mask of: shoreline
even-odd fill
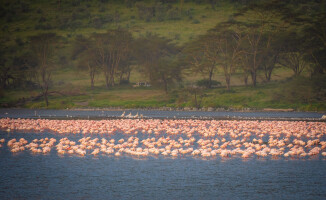
[[[121,119],[146,120],[152,119],[167,120],[204,120],[202,121],[211,120],[222,120],[231,121],[235,120],[244,121],[295,121],[318,122],[326,122],[326,116],[325,114],[320,117],[315,117],[281,116],[250,116],[230,115],[236,111],[224,111],[226,114],[224,115],[218,115],[214,116],[210,115],[195,115],[193,111],[179,111],[181,112],[190,113],[193,115],[179,115],[179,113],[174,113],[174,115],[147,115],[146,113],[142,113],[135,115],[136,111],[145,111],[143,110],[109,110],[110,111],[117,112],[128,111],[126,112],[133,111],[134,114],[132,114],[124,116],[114,113],[95,115],[87,115],[73,114],[75,113],[61,115],[53,114],[40,114],[35,110],[35,114],[25,115],[15,115],[13,116],[6,112],[4,115],[0,115],[0,118],[23,119],[38,119],[61,120],[117,120]],[[76,109],[67,111],[101,111],[103,112],[108,110],[104,110],[96,109]],[[146,110],[147,111],[161,111],[159,110]],[[180,112],[178,111],[170,111],[173,112]],[[262,112],[256,112],[257,113],[264,113]],[[251,113],[255,113],[253,110]],[[28,110],[33,110],[31,109],[25,109]],[[64,109],[60,111],[65,111]],[[307,111],[303,113],[308,113]],[[231,114],[229,115],[227,113]]]
[[[36,110],[62,110],[83,111],[128,111],[132,110],[137,111],[172,111],[193,112],[242,112],[246,113],[255,112],[276,112],[274,113],[281,112],[292,112],[313,113],[322,113],[326,114],[326,111],[306,111],[296,110],[292,108],[281,109],[277,108],[264,108],[260,109],[256,108],[245,108],[241,109],[231,108],[224,109],[226,108],[214,108],[210,107],[206,108],[199,108],[199,109],[191,107],[179,108],[168,107],[154,108],[132,108],[110,107],[106,107],[100,108],[100,107],[78,108],[62,108],[58,109],[48,108],[33,108],[13,107],[0,107],[0,109],[12,109],[19,110],[17,109]]]
[[[71,116],[67,117],[49,117],[29,118],[30,119],[39,119],[60,120],[117,120],[121,119],[140,120],[148,120],[152,119],[169,120],[200,120],[204,121],[208,120],[227,121],[279,121],[295,121],[316,122],[326,122],[326,119],[320,118],[296,118],[274,117],[270,117],[272,118],[264,117],[174,117],[150,117],[132,118],[118,117],[114,116],[102,117],[74,117]]]
[[[189,110],[165,108],[155,109],[125,109],[114,107],[116,108],[84,108],[62,109],[43,109],[15,108],[0,108],[0,118],[19,118],[42,119],[47,119],[70,120],[77,119],[88,120],[133,119],[148,119],[191,120],[238,120],[279,121],[315,121],[326,122],[326,112],[307,112],[295,111],[287,109],[274,109],[252,110],[227,110],[223,109],[215,110]]]

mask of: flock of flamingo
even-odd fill
[[[125,156],[136,158],[157,157],[176,158],[191,157],[208,159],[225,158],[253,158],[260,159],[269,158],[274,159],[285,158],[302,159],[326,157],[326,122],[286,121],[270,121],[194,120],[189,119],[185,120],[135,119],[100,120],[58,120],[36,119],[18,119],[2,118],[0,122],[0,129],[5,130],[13,136],[16,132],[41,134],[45,132],[51,132],[58,139],[52,138],[32,139],[30,142],[23,138],[13,138],[7,141],[7,146],[12,153],[16,153],[24,151],[29,151],[34,154],[48,154],[53,151],[60,155],[93,156],[112,156],[116,157]],[[6,141],[4,137],[0,141],[0,150],[6,143]],[[72,136],[79,135],[78,139]]]

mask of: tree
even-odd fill
[[[304,49],[303,42],[303,38],[301,38],[294,32],[288,34],[286,37],[286,41],[285,39],[283,43],[282,53],[281,53],[279,61],[278,61],[280,65],[284,66],[284,67],[292,69],[294,73],[294,76],[299,76],[304,69],[307,65],[307,63],[304,59],[304,57],[306,53]]]
[[[305,24],[304,29],[304,34],[305,42],[304,40],[305,45],[304,49],[305,49],[307,53],[305,57],[305,60],[314,64],[312,70],[312,74],[321,74],[325,73],[326,69],[326,14],[324,10],[319,10],[320,8],[318,7],[318,12],[312,14]],[[325,7],[326,2],[324,0],[324,4],[323,6]],[[315,5],[317,6],[320,4]]]
[[[206,95],[204,93],[203,88],[195,86],[189,86],[188,88],[187,86],[187,90],[189,94],[194,95],[193,103],[196,108],[198,109],[202,106],[201,105],[203,99]]]
[[[102,69],[104,74],[105,78],[106,87],[114,86],[114,77],[120,65],[120,61],[126,58],[131,50],[130,45],[131,45],[132,37],[131,33],[125,30],[117,29],[119,30],[110,30],[106,33],[97,33],[93,35],[94,41],[95,56],[97,65]]]
[[[163,82],[165,93],[168,93],[168,84],[173,82],[174,81],[181,81],[181,72],[182,68],[179,64],[177,58],[174,56],[170,57],[165,57],[160,60],[157,73],[156,75],[159,81]]]
[[[305,54],[303,55],[294,55],[291,57],[299,57],[303,58],[307,65],[311,66],[312,75],[317,74],[323,74],[326,69],[326,15],[325,9],[326,5],[326,0],[314,1],[296,1],[295,4],[291,3],[283,3],[287,1],[278,0],[279,3],[283,5],[280,10],[281,15],[283,20],[289,23],[293,27],[295,27],[296,32],[302,39],[301,41],[302,49],[300,54]]]
[[[239,63],[241,52],[242,54],[241,48],[241,44],[243,39],[243,35],[241,31],[233,27],[231,30],[232,23],[219,23],[214,29],[209,32],[211,38],[210,41],[218,50],[214,56],[218,65],[222,67],[224,73],[227,90],[230,90],[231,78],[232,73],[234,73],[236,67]]]
[[[11,67],[12,69],[13,79],[12,83],[15,88],[17,86],[22,87],[30,87],[35,88],[37,85],[38,77],[38,73],[35,73],[38,64],[37,60],[31,51],[27,48],[26,51],[21,52],[17,53],[16,54],[12,59]]]
[[[119,78],[119,85],[126,83],[129,83],[130,79],[131,69],[132,71],[132,66],[134,63],[135,58],[133,57],[132,53],[131,53],[127,55],[124,59],[120,61],[120,64],[118,70],[117,69],[117,74]],[[132,46],[131,48],[133,48]]]
[[[265,79],[268,83],[271,79],[271,76],[273,71],[276,67],[280,57],[281,49],[283,45],[283,37],[279,36],[282,34],[275,32],[271,33],[268,33],[263,36],[262,40],[264,40],[263,43],[265,46],[262,51],[261,53],[263,57],[262,64],[261,62],[263,72],[264,72]]]
[[[163,84],[165,92],[168,93],[168,85],[175,80],[181,80],[181,66],[177,64],[177,55],[179,51],[175,45],[170,42],[170,40],[160,37],[156,35],[149,34],[144,38],[139,38],[136,42],[135,46],[137,47],[135,53],[136,58],[138,63],[142,67],[142,71],[146,74],[149,79],[151,83],[158,84]]]
[[[117,73],[119,77],[119,85],[122,85],[124,83],[129,83],[131,71],[132,70],[131,67],[128,62],[122,62],[117,72]]]
[[[33,52],[37,60],[37,67],[36,72],[38,76],[36,77],[40,78],[39,83],[42,90],[42,94],[44,98],[47,108],[49,103],[48,100],[49,88],[51,80],[51,75],[53,67],[54,46],[56,43],[56,39],[57,37],[55,33],[43,33],[30,38],[31,49]]]
[[[9,60],[5,54],[6,53],[4,48],[1,45],[0,54],[0,88],[5,88],[9,85],[9,81],[11,77],[12,78],[10,65]]]
[[[219,23],[216,27],[208,31],[205,35],[198,37],[196,41],[187,46],[185,51],[188,55],[188,59],[194,70],[198,71],[207,76],[208,84],[208,88],[211,88],[212,84],[212,79],[214,72],[218,67],[222,68],[225,78],[226,85],[228,90],[230,90],[231,78],[232,73],[234,73],[236,67],[239,63],[241,52],[242,51],[241,46],[244,37],[241,30],[237,28],[232,22],[222,22],[224,23]]]
[[[205,76],[207,76],[208,84],[208,88],[211,88],[213,75],[216,70],[218,65],[219,59],[217,56],[219,52],[219,50],[217,46],[211,41],[212,37],[209,35],[204,35],[199,37],[198,37],[196,41],[192,42],[185,47],[185,54],[187,55],[187,59],[190,65],[194,72],[199,72]]]
[[[256,86],[257,82],[257,71],[262,68],[263,65],[265,65],[265,70],[266,78],[270,81],[270,76],[274,68],[275,64],[273,59],[269,63],[267,62],[263,63],[266,59],[272,56],[276,56],[274,59],[278,56],[270,54],[275,53],[271,49],[273,41],[276,37],[280,30],[287,24],[281,20],[279,16],[280,7],[283,3],[277,0],[274,1],[264,1],[260,3],[252,3],[242,9],[233,16],[237,21],[239,25],[243,26],[243,30],[245,30],[246,39],[242,46],[243,52],[245,52],[243,55],[246,62],[244,66],[244,71],[249,71],[251,76],[253,86]],[[243,19],[242,16],[245,16],[246,21],[242,23]]]
[[[74,45],[72,56],[73,59],[76,59],[77,55],[79,57],[78,62],[78,68],[81,69],[87,69],[88,73],[90,77],[90,81],[91,89],[94,89],[95,79],[95,74],[97,73],[98,69],[95,58],[95,51],[93,42],[90,38],[86,38],[82,36],[77,36]]]
[[[21,51],[19,47],[15,45],[2,45],[0,48],[0,88],[4,88],[3,89],[11,87],[15,87],[23,85],[25,77],[26,77],[26,68],[23,62]]]

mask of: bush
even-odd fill
[[[236,93],[236,91],[232,89],[228,90],[227,89],[223,89],[219,91],[219,94],[227,94]]]
[[[194,19],[192,22],[192,24],[199,24],[201,22],[197,19]]]
[[[122,79],[120,82],[120,85],[129,85],[130,81],[129,83],[129,80]]]
[[[197,81],[196,85],[200,87],[204,87],[209,88],[209,80],[207,79],[204,79]],[[217,87],[221,85],[221,83],[217,81],[213,80],[211,80],[211,87]]]
[[[181,18],[180,13],[179,15],[179,10],[177,9],[173,9],[173,8],[167,11],[167,15],[169,20],[180,20]]]
[[[38,30],[49,30],[53,28],[50,23],[40,23],[36,25],[35,24],[35,29]]]

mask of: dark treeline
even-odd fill
[[[30,37],[25,41],[18,39],[8,45],[1,45],[0,54],[0,85],[2,89],[15,88],[40,88],[47,105],[52,74],[55,69],[68,63],[76,63],[76,70],[85,70],[89,75],[90,87],[94,89],[96,73],[104,77],[105,85],[108,89],[116,85],[129,84],[132,67],[136,68],[145,75],[152,85],[162,86],[167,94],[173,83],[182,81],[182,72],[186,70],[196,73],[200,73],[205,77],[201,84],[210,89],[217,82],[212,79],[218,71],[222,71],[225,78],[225,84],[228,91],[231,87],[232,75],[236,72],[241,72],[245,85],[257,86],[257,73],[263,73],[266,82],[271,81],[272,73],[275,68],[280,67],[290,68],[295,76],[299,76],[304,70],[309,71],[312,78],[316,75],[325,73],[326,67],[326,10],[325,1],[302,1],[298,0],[288,1],[277,0],[259,1],[231,0],[237,7],[237,11],[226,21],[217,24],[205,34],[198,37],[181,46],[174,43],[170,40],[155,34],[148,33],[140,37],[133,37],[131,32],[126,28],[119,27],[119,12],[98,16],[91,16],[85,7],[84,12],[75,12],[73,18],[65,19],[58,17],[58,21],[65,20],[65,23],[49,24],[45,14],[37,28],[48,30]],[[187,2],[210,5],[213,10],[224,1],[212,0],[201,1],[197,0],[188,0],[173,1],[169,0],[151,1],[136,1],[126,0],[122,4],[138,9],[138,19],[146,21],[178,20],[184,17],[192,18],[191,10],[183,9],[183,4]],[[78,19],[88,18],[90,23],[100,29],[105,20],[117,24],[116,28],[109,29],[104,33],[95,33],[88,35],[77,34],[75,38],[69,40],[51,31],[56,25],[58,29],[69,27],[78,27]],[[14,12],[29,12],[30,6],[21,1],[18,5],[1,5],[1,17],[9,22]],[[65,5],[69,4],[77,6],[86,1],[78,0],[69,1],[59,0],[55,2],[58,10],[65,9]],[[70,56],[64,56],[58,52],[67,46],[71,46]],[[107,3],[113,1],[107,0],[100,0],[99,3]]]

